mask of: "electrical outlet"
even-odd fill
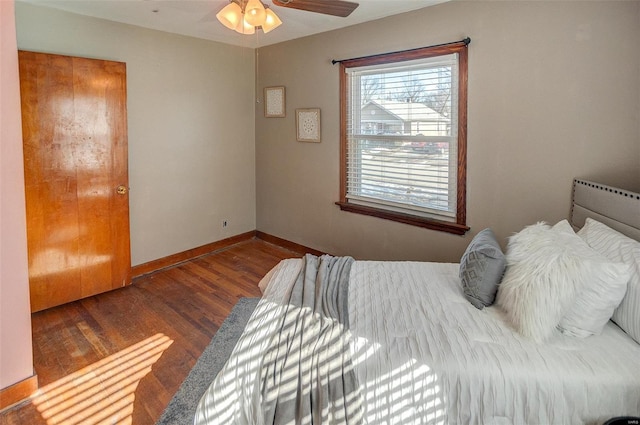
[[[228,226],[228,220],[223,220],[222,223],[222,227],[225,228]]]

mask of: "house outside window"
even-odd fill
[[[340,66],[341,102],[341,186],[339,206],[344,210],[378,217],[462,235],[469,229],[466,225],[466,113],[467,85],[467,40],[460,42],[408,51],[342,61]]]

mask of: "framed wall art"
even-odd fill
[[[310,108],[308,109],[296,109],[296,124],[297,132],[296,130],[297,141],[304,142],[321,142],[321,133],[320,108]]]
[[[286,117],[285,100],[285,86],[278,86],[276,87],[264,87],[264,116],[269,118],[272,117]]]

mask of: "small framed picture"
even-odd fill
[[[321,133],[320,108],[309,108],[307,109],[296,109],[296,115],[297,141],[304,142],[321,142]]]
[[[278,86],[276,87],[264,87],[264,116],[269,118],[274,117],[286,117],[285,100],[285,86]]]

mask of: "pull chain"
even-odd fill
[[[255,89],[256,103],[260,104],[259,85],[259,49],[256,41],[255,56]]]

